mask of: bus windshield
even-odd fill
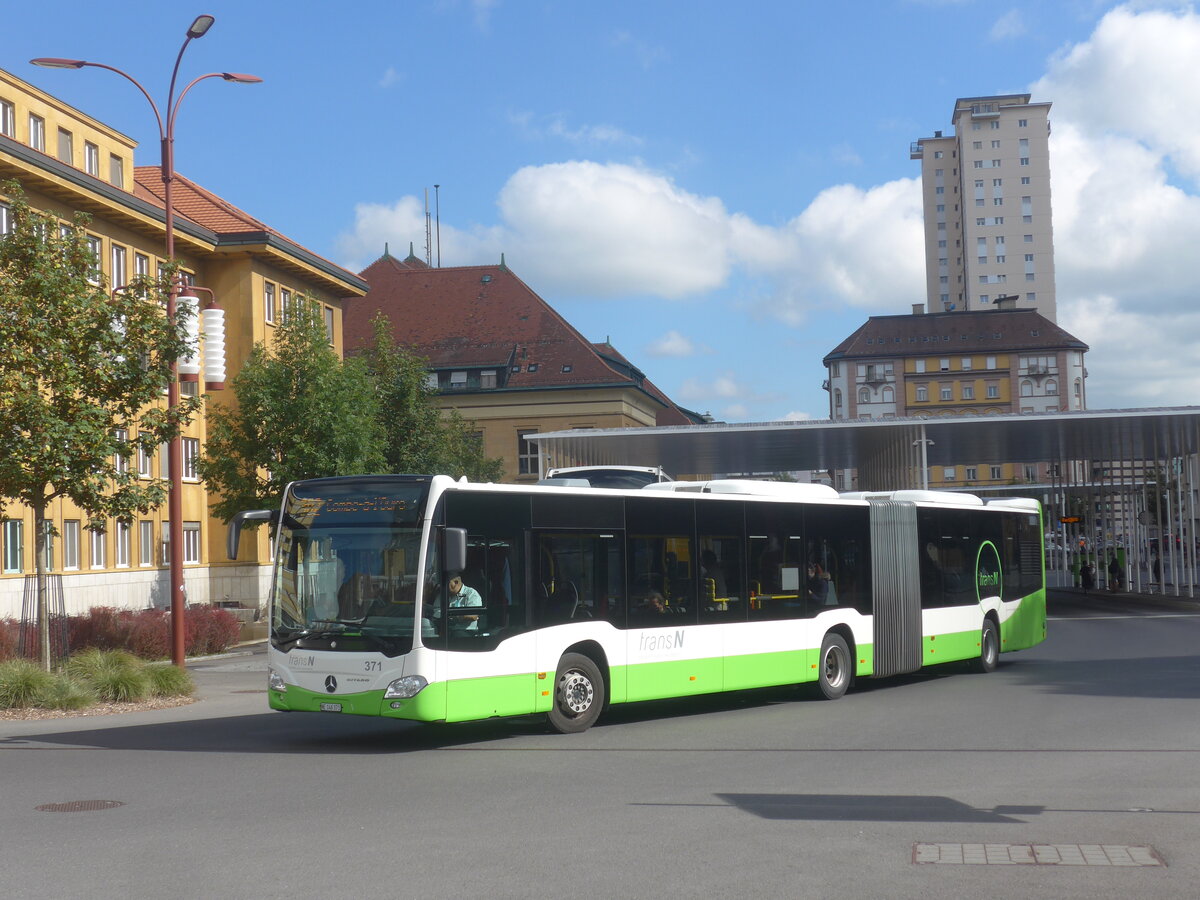
[[[409,651],[413,642],[422,516],[429,487],[428,479],[373,478],[367,491],[358,479],[316,480],[295,484],[286,496],[278,537],[272,612],[272,632],[276,645],[285,651],[293,646],[350,651],[377,650],[392,657]]]

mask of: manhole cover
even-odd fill
[[[1097,844],[999,844],[918,843],[913,845],[912,861],[917,864],[1078,866],[1145,867],[1153,866],[1165,867],[1166,863],[1153,847]]]
[[[122,801],[108,800],[88,800],[84,801],[71,801],[59,803],[50,803],[37,806],[35,810],[50,812],[79,812],[112,809],[125,805]]]

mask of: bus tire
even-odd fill
[[[981,673],[990,673],[997,668],[999,653],[999,636],[995,622],[992,618],[985,618],[981,633],[981,650],[979,658],[975,662],[975,669]]]
[[[818,667],[818,685],[823,698],[831,700],[837,700],[846,693],[852,680],[853,672],[852,660],[848,646],[843,638],[835,633],[827,633],[823,639]]]
[[[565,734],[585,731],[596,721],[603,707],[605,696],[605,686],[603,676],[598,666],[589,657],[575,653],[565,653],[561,659],[556,672],[553,703],[547,719],[553,730]]]

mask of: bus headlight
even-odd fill
[[[281,691],[286,691],[286,684],[281,674],[276,671],[272,668],[268,668],[268,687],[270,690]]]
[[[423,676],[417,675],[407,675],[392,681],[388,686],[384,694],[385,699],[405,699],[414,697],[429,684]]]

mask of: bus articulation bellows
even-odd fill
[[[241,512],[230,525],[231,556],[244,520],[272,519],[275,554],[271,587],[268,696],[271,708],[450,722],[543,712],[560,733],[586,730],[608,704],[808,682],[829,700],[842,696],[856,677],[884,677],[950,661],[972,660],[983,672],[995,668],[1000,653],[1034,646],[1045,638],[1045,588],[1040,505],[1023,497],[985,501],[970,494],[911,491],[838,495],[829,487],[753,481],[660,482],[638,490],[466,483],[443,476],[383,475],[316,479],[289,484],[279,512]]]

